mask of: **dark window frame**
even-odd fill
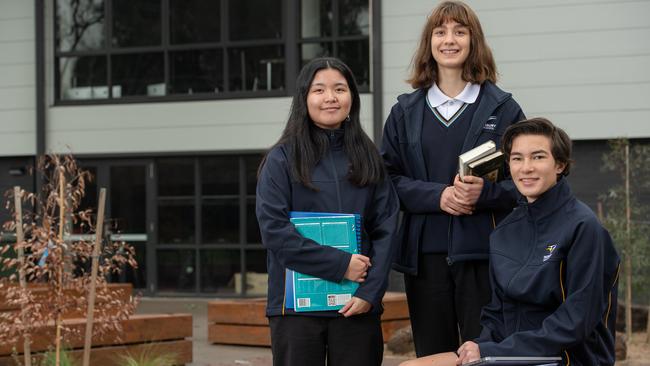
[[[228,39],[229,27],[228,2],[233,0],[220,0],[221,38],[219,42],[207,42],[187,44],[171,44],[169,14],[170,0],[161,0],[161,42],[160,46],[114,47],[111,40],[113,27],[112,0],[104,0],[104,45],[102,49],[79,51],[60,51],[57,43],[59,28],[59,21],[57,11],[53,11],[54,59],[54,104],[62,106],[69,105],[96,105],[209,100],[222,100],[246,98],[284,97],[292,95],[295,88],[295,78],[300,70],[301,60],[300,48],[303,44],[320,42],[332,44],[333,55],[338,55],[337,46],[339,42],[350,41],[368,41],[368,70],[371,70],[372,48],[371,35],[346,35],[342,36],[338,34],[338,5],[341,0],[332,0],[333,8],[333,34],[326,37],[311,37],[303,38],[300,32],[300,12],[301,0],[281,0],[281,38],[232,41]],[[111,58],[115,55],[159,52],[163,53],[163,82],[169,89],[170,81],[170,53],[177,51],[201,51],[214,49],[221,50],[224,91],[216,93],[172,94],[161,96],[133,95],[124,95],[118,98],[113,98],[113,72]],[[284,84],[281,90],[231,91],[228,79],[229,72],[228,57],[230,50],[245,47],[260,47],[263,46],[279,46],[283,48],[284,56]],[[104,56],[106,60],[106,76],[108,91],[108,99],[63,99],[61,87],[60,58],[83,56]],[[370,93],[372,88],[372,76],[370,76],[369,85],[360,88],[361,93]],[[55,10],[59,3],[55,0]]]
[[[168,250],[188,250],[194,252],[195,284],[193,291],[178,291],[160,290],[158,284],[158,274],[155,275],[154,294],[161,296],[174,296],[191,294],[197,296],[214,296],[216,292],[206,292],[202,290],[201,275],[201,269],[202,251],[209,250],[235,250],[239,251],[242,293],[216,293],[217,296],[225,298],[251,297],[247,292],[246,274],[248,273],[247,256],[249,252],[267,251],[261,243],[249,242],[248,238],[249,222],[247,212],[249,202],[255,199],[255,192],[248,192],[247,164],[252,164],[247,159],[254,156],[262,157],[262,153],[249,153],[227,153],[215,155],[198,155],[182,157],[188,161],[192,161],[194,173],[194,193],[180,196],[163,196],[159,195],[157,186],[159,178],[158,172],[159,160],[182,158],[177,156],[162,156],[153,160],[154,171],[153,179],[156,183],[154,198],[151,204],[156,216],[153,255],[156,259],[156,272],[158,267],[158,252]],[[237,200],[239,208],[239,238],[238,242],[222,243],[206,243],[203,239],[202,217],[203,203],[205,199],[209,200],[216,199]],[[159,202],[171,200],[193,200],[195,216],[194,229],[194,241],[186,243],[164,243],[159,240],[160,223],[158,219],[158,212]],[[202,158],[225,157],[237,159],[238,171],[238,194],[202,194],[203,178],[201,170]]]

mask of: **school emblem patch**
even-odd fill
[[[557,246],[557,244],[551,244],[546,247],[546,252],[548,252],[548,254],[544,255],[543,260],[543,262],[546,262],[551,257]]]

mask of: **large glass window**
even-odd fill
[[[300,49],[301,65],[317,57],[328,56],[338,57],[348,64],[353,72],[361,90],[368,90],[370,85],[369,61],[370,57],[369,38],[370,29],[369,24],[369,2],[365,0],[301,0],[300,19],[300,35],[301,45]]]
[[[369,90],[369,0],[300,0],[293,2],[285,0],[142,0],[134,2],[127,0],[56,0],[56,31],[55,46],[57,102],[78,104],[107,99],[115,102],[151,101],[163,99],[197,99],[287,95],[301,65],[317,56],[337,56],[350,65],[362,90]]]
[[[256,172],[262,156],[258,154],[173,158],[161,158],[156,161],[157,179],[157,270],[165,273],[158,272],[158,291],[172,291],[174,286],[178,286],[178,291],[189,291],[205,293],[227,294],[238,296],[256,294],[260,287],[256,283],[264,282],[266,270],[260,259],[266,253],[262,246],[255,213]],[[254,271],[247,276],[246,271]],[[254,292],[248,294],[247,289]]]

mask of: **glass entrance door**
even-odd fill
[[[147,273],[147,258],[149,253],[147,246],[148,242],[147,225],[147,163],[133,163],[129,162],[124,165],[113,165],[109,167],[110,185],[109,195],[110,209],[110,220],[111,240],[128,242],[135,250],[136,260],[138,264],[137,268],[125,268],[121,275],[120,282],[131,282],[136,289],[148,289],[147,282],[149,277]]]
[[[105,231],[112,241],[124,241],[134,248],[138,268],[125,267],[120,274],[112,278],[112,281],[133,283],[134,288],[150,295],[153,291],[151,284],[153,276],[151,272],[153,266],[151,262],[153,251],[147,224],[151,216],[147,204],[149,200],[151,180],[149,173],[153,163],[146,159],[130,159],[126,160],[81,160],[81,166],[92,174],[93,180],[86,185],[86,194],[82,202],[81,208],[97,208],[97,196],[100,188],[107,188]]]

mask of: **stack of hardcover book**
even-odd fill
[[[470,175],[484,178],[493,182],[497,181],[502,169],[504,161],[504,155],[502,151],[496,149],[496,144],[490,140],[464,153],[459,156],[459,175],[462,182],[465,176]]]

